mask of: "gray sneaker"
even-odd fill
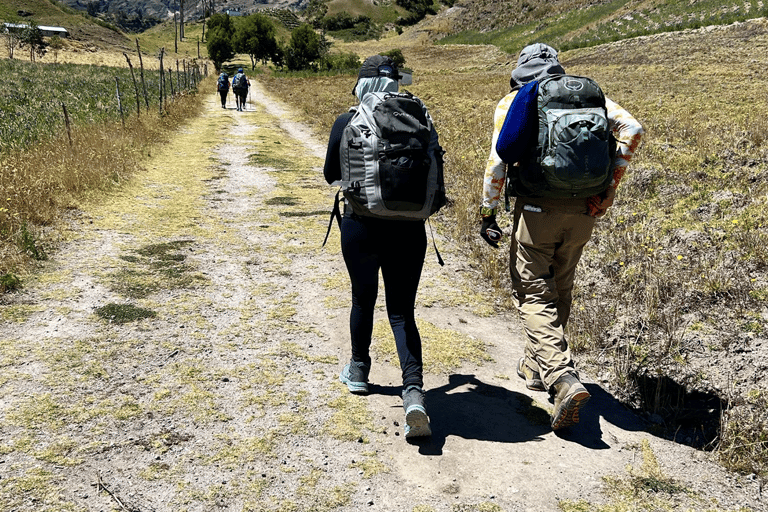
[[[418,386],[412,385],[406,388],[402,394],[405,413],[405,435],[406,439],[417,437],[431,436],[431,430],[425,406],[424,393],[423,389]]]
[[[351,393],[360,394],[364,394],[368,393],[368,377],[370,368],[365,364],[360,362],[350,361],[343,369],[339,377],[340,382],[347,385],[348,388]]]

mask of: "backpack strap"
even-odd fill
[[[438,262],[440,266],[444,266],[444,262],[437,248],[433,230],[429,218],[427,220],[430,229],[430,233],[432,237],[433,245],[437,258]]]
[[[330,215],[329,223],[325,239],[322,246],[324,247],[327,242],[334,218],[336,219],[339,227],[341,230],[341,217],[339,203],[340,205],[340,199],[341,187],[337,192],[335,197],[334,206],[332,211]],[[335,184],[338,182],[334,182],[334,186]]]

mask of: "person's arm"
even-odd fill
[[[483,185],[482,212],[486,212],[483,216],[495,214],[498,209],[501,196],[503,192],[507,173],[507,164],[501,160],[496,151],[496,144],[508,110],[515,95],[514,93],[506,96],[498,103],[494,115],[494,128],[492,136],[490,153],[486,165]]]
[[[339,154],[341,140],[343,131],[354,113],[349,112],[340,115],[333,124],[329,138],[323,172],[327,183],[331,184],[341,179],[340,155]]]
[[[504,97],[498,104],[494,113],[494,128],[491,141],[491,147],[485,170],[483,185],[483,196],[480,210],[481,218],[480,236],[492,247],[497,248],[502,238],[502,232],[496,222],[496,215],[498,211],[500,199],[505,187],[508,166],[499,156],[496,150],[498,139],[508,111],[516,93],[511,93]]]
[[[621,181],[632,158],[640,143],[644,130],[638,121],[627,111],[610,99],[606,98],[606,104],[609,122],[617,142],[617,147],[613,167],[613,182],[603,194],[588,198],[589,214],[595,217],[599,217],[605,214],[607,210],[613,203],[616,189]]]

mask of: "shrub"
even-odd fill
[[[352,52],[347,53],[327,54],[321,58],[319,66],[321,70],[330,71],[337,71],[341,72],[353,70],[357,71],[362,64],[358,55]]]

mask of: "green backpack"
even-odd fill
[[[616,151],[616,142],[609,124],[604,93],[596,82],[588,78],[568,75],[553,75],[539,80],[537,96],[535,104],[537,123],[531,123],[535,131],[529,151],[520,163],[519,172],[508,181],[508,194],[558,198],[585,198],[601,193],[610,185],[613,175],[613,162]]]

